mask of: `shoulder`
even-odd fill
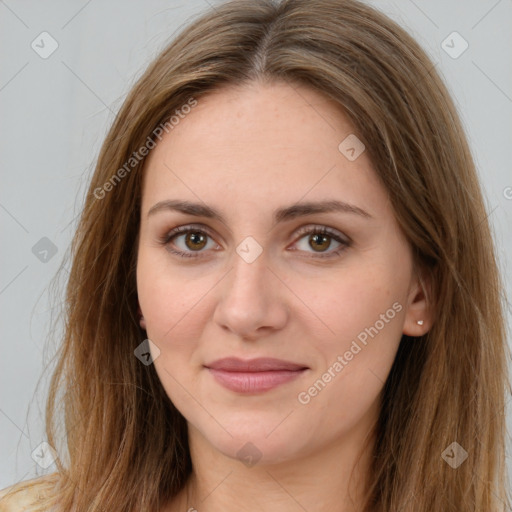
[[[4,489],[0,490],[0,512],[21,512],[26,510],[28,511],[30,506],[36,504],[39,500],[42,491],[46,491],[48,487],[48,476],[44,476],[42,477],[38,477],[31,480],[19,482]]]

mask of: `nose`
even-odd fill
[[[241,338],[254,341],[261,337],[283,328],[288,320],[288,310],[286,302],[286,288],[272,269],[268,265],[265,250],[257,259],[249,263],[236,253],[233,257],[233,265],[227,276],[222,280],[219,297],[214,314],[214,320],[223,330],[231,332]]]

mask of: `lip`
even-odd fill
[[[299,377],[309,368],[304,365],[282,360],[271,358],[259,358],[248,360],[244,360],[236,358],[224,358],[213,362],[205,366],[219,384],[233,391],[243,393],[259,393],[264,392],[291,381]]]
[[[282,370],[293,371],[309,368],[305,365],[273,358],[264,357],[244,360],[234,357],[229,357],[227,358],[220,359],[205,365],[207,368],[231,372],[257,372],[278,371]]]

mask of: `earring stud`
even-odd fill
[[[423,325],[424,321],[423,320],[419,320],[418,319],[417,324],[422,325]]]

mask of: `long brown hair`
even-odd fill
[[[434,511],[494,512],[511,506],[506,490],[505,441],[506,430],[505,399],[510,390],[507,369],[508,354],[502,301],[504,296],[488,218],[470,149],[453,103],[431,60],[408,33],[381,13],[355,0],[285,0],[281,2],[236,0],[216,6],[186,27],[149,67],[130,92],[104,141],[71,249],[72,263],[66,295],[65,335],[52,381],[47,408],[47,439],[58,451],[57,472],[47,477],[48,500],[39,502],[41,511],[54,501],[63,510],[114,511],[156,510],[183,487],[191,471],[186,422],[165,394],[153,366],[141,364],[133,352],[146,336],[137,321],[136,260],[144,158],[125,166],[141,147],[156,139],[155,131],[188,102],[222,86],[257,80],[307,85],[339,103],[362,139],[376,172],[389,193],[396,217],[413,250],[415,266],[431,277],[430,302],[435,320],[429,333],[415,340],[404,335],[385,387],[365,510],[430,512]],[[468,456],[456,469],[442,455],[456,441]],[[60,402],[64,407],[65,447],[59,448],[57,413]]]

